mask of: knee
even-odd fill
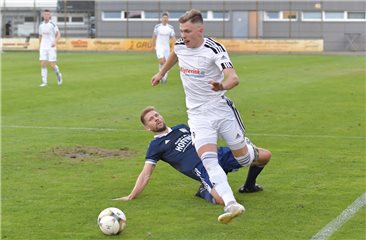
[[[244,156],[248,154],[248,148],[246,144],[238,143],[239,144],[231,145],[229,146],[232,153],[233,153],[234,157],[239,158]]]
[[[264,154],[264,158],[268,161],[266,162],[270,161],[272,154],[269,150],[263,149]]]
[[[270,161],[272,154],[269,150],[260,148],[259,151],[259,155],[258,164],[265,166],[263,165],[265,165]]]

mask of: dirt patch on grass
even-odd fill
[[[76,147],[71,147],[67,148],[63,147],[56,147],[52,149],[53,154],[59,156],[65,157],[73,159],[77,159],[98,158],[119,157],[123,158],[127,158],[133,156],[135,152],[126,147],[124,147],[117,149],[106,149],[98,147],[86,146],[74,146]]]

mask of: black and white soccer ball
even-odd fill
[[[126,217],[124,213],[119,209],[114,207],[110,207],[105,209],[99,214],[99,215],[97,219],[97,223],[100,229],[104,234],[109,235],[116,235],[122,232],[126,226]]]

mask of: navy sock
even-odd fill
[[[196,194],[196,196],[202,198],[211,203],[215,204],[215,200],[211,194],[209,193],[207,189],[206,189],[202,186],[201,186]]]
[[[254,189],[256,181],[257,176],[258,176],[263,169],[265,167],[261,167],[253,165],[254,166],[250,166],[247,177],[246,181],[244,185],[245,188],[248,189]]]

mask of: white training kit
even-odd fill
[[[39,33],[42,37],[41,39],[39,51],[40,51],[40,56],[39,60],[43,61],[47,61],[56,62],[57,58],[57,55],[56,48],[51,46],[55,43],[56,37],[56,35],[59,30],[56,24],[51,21],[47,22],[49,23],[42,22],[39,27]]]
[[[154,26],[154,34],[156,37],[156,54],[158,59],[163,58],[167,59],[170,53],[170,38],[174,37],[175,35],[174,29],[172,25],[166,24],[165,25],[161,23]]]

